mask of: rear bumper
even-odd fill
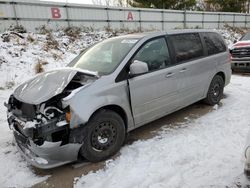
[[[18,132],[14,130],[14,134],[15,140],[17,144],[17,147],[20,153],[24,156],[26,160],[34,166],[38,168],[44,169],[48,169],[63,165],[64,164],[72,162],[77,160],[78,154],[78,152],[81,146],[81,144],[75,143],[71,143],[63,145],[61,145],[61,141],[59,142],[45,142],[43,145],[39,146],[33,143],[33,141],[25,137],[21,134]]]

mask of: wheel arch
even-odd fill
[[[90,119],[97,113],[102,110],[110,110],[115,112],[119,115],[120,115],[124,122],[126,133],[128,129],[128,119],[127,115],[125,111],[121,106],[113,104],[110,105],[107,105],[99,108],[93,112],[89,119]]]
[[[203,95],[204,99],[207,95],[207,93],[209,89],[209,87],[213,79],[216,75],[221,76],[224,82],[224,87],[226,83],[226,78],[227,80],[226,76],[225,72],[224,72],[221,70],[218,71],[216,71],[211,74],[209,78],[209,80],[211,81],[207,82],[207,85],[204,91],[204,97]]]
[[[214,103],[214,99],[211,99],[211,96],[208,95],[209,89],[211,87],[211,83],[212,84],[215,77],[218,76],[222,78],[223,82],[222,85],[223,83],[222,88],[222,96],[223,94],[223,90],[225,86],[225,79],[226,81],[225,73],[222,71],[220,71],[215,74],[214,75],[212,78],[206,91],[206,93],[205,97],[203,101],[209,105],[213,105],[212,106],[216,104],[220,101],[222,97],[219,98],[218,102],[215,101]]]
[[[225,85],[226,76],[225,78],[225,73],[221,71],[219,73],[218,71],[215,75],[215,76],[218,75],[222,77]]]

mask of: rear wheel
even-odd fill
[[[224,81],[222,77],[219,75],[215,75],[210,84],[207,95],[205,99],[205,102],[210,105],[214,105],[219,103],[223,96],[224,85]]]
[[[104,160],[108,158],[118,152],[124,141],[125,137],[125,127],[124,122],[120,115],[113,111],[109,110],[103,110],[96,113],[90,120],[86,126],[83,130],[84,137],[83,140],[83,144],[80,150],[80,154],[87,159],[92,162],[96,162]]]

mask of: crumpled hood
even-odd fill
[[[36,105],[46,101],[54,96],[55,96],[61,93],[64,89],[70,82],[76,74],[77,72],[81,72],[85,73],[89,75],[93,75],[97,76],[96,73],[92,72],[85,72],[84,70],[74,69],[76,68],[64,67],[66,68],[58,69],[42,73],[29,80],[17,87],[15,91],[14,92],[14,97],[19,100],[23,102]]]

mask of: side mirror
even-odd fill
[[[234,40],[233,44],[237,43],[239,41],[235,40]]]
[[[146,73],[149,71],[147,63],[141,61],[135,60],[130,66],[130,75],[133,76],[141,74]]]

